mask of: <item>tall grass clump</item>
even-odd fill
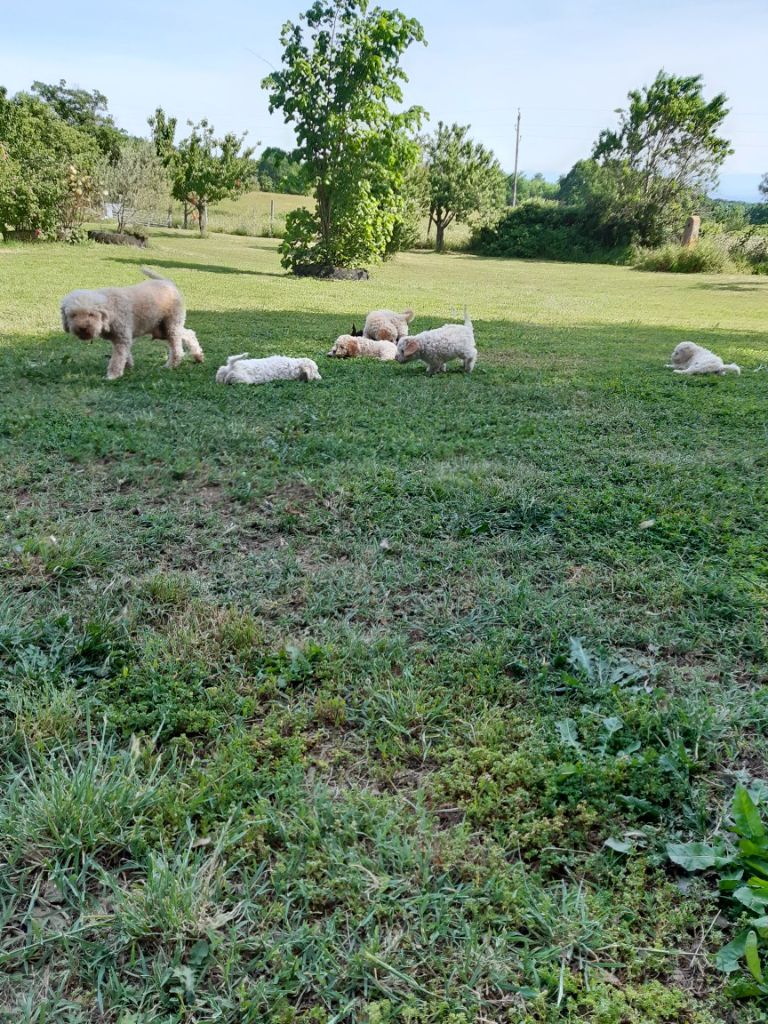
[[[638,249],[634,255],[633,264],[638,270],[672,273],[721,273],[736,272],[738,268],[732,260],[726,247],[708,239],[701,239],[695,247],[686,248],[676,243],[669,243],[656,249]]]

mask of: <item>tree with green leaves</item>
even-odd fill
[[[175,137],[177,125],[177,118],[167,116],[162,108],[158,107],[153,115],[148,118],[154,148],[165,169],[170,181],[174,178],[174,168],[177,157],[177,150],[175,144]],[[188,213],[189,205],[184,199],[183,203],[184,225],[185,230],[188,225]],[[169,201],[167,213],[167,226],[172,227],[172,205]]]
[[[204,118],[197,124],[189,123],[192,130],[189,136],[178,144],[175,156],[170,165],[172,193],[176,199],[190,204],[197,212],[200,235],[204,234],[207,228],[209,206],[227,198],[233,198],[248,190],[253,184],[256,172],[255,164],[252,158],[255,148],[242,149],[245,136],[238,136],[230,132],[220,138],[216,138],[214,127]]]
[[[72,127],[92,137],[96,142],[101,152],[111,163],[118,159],[121,148],[126,138],[126,133],[117,127],[112,116],[108,111],[108,101],[106,96],[97,90],[90,91],[68,86],[66,80],[62,79],[56,84],[49,84],[38,81],[33,82],[31,91],[51,107],[62,120]]]
[[[277,147],[271,146],[264,149],[258,160],[258,180],[261,190],[288,194],[303,195],[307,193],[307,183],[305,170],[301,162],[295,155]]]
[[[204,119],[198,124],[188,123],[192,129],[189,137],[176,144],[177,119],[167,115],[159,106],[148,120],[155,149],[170,179],[172,197],[183,204],[185,229],[188,221],[188,211],[190,207],[197,211],[200,234],[204,233],[207,227],[208,210],[211,204],[241,194],[254,184],[258,165],[253,159],[254,147],[241,149],[245,138],[228,132],[223,138],[216,138],[214,128]]]
[[[538,172],[530,177],[523,173],[519,173],[517,177],[517,202],[524,202],[530,199],[538,199],[557,200],[559,193],[559,183],[547,181],[542,173]],[[514,174],[509,174],[507,178],[507,205],[511,207],[514,190]]]
[[[635,224],[637,238],[644,244],[658,245],[691,212],[696,200],[716,183],[718,170],[732,151],[728,140],[718,134],[728,112],[726,95],[718,94],[708,101],[704,96],[701,76],[674,76],[661,70],[651,85],[630,92],[628,109],[618,109],[619,123],[616,128],[602,131],[594,148],[593,158],[613,175],[617,206],[627,220]]]
[[[98,174],[102,157],[92,137],[72,127],[58,116],[46,102],[23,92],[9,98],[6,89],[0,88],[0,230],[9,229],[49,234],[77,225],[97,199]]]
[[[452,223],[486,223],[502,212],[506,201],[506,176],[492,151],[468,137],[469,126],[439,122],[435,133],[424,141],[424,153],[427,170],[430,223],[434,223],[436,230],[436,251],[444,250],[445,229]]]
[[[765,197],[763,201],[768,201],[768,173],[765,173],[758,187],[761,194]]]
[[[142,216],[149,216],[169,194],[169,182],[166,170],[152,143],[142,139],[131,139],[124,144],[117,161],[106,168],[103,182],[107,201],[115,207],[118,231],[124,231],[126,224]]]
[[[398,11],[369,6],[369,0],[317,0],[296,23],[288,21],[281,30],[282,66],[264,80],[272,111],[281,110],[287,123],[293,125],[297,140],[296,155],[306,169],[309,186],[315,190],[315,210],[300,209],[288,214],[282,250],[283,265],[289,268],[321,266],[349,266],[384,258],[404,210],[404,187],[409,171],[418,161],[418,145],[413,136],[424,114],[418,106],[395,112],[389,105],[403,103],[401,83],[408,80],[399,62],[410,44],[424,40],[422,25]]]

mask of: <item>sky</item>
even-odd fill
[[[588,154],[600,130],[616,124],[615,108],[625,105],[627,91],[651,83],[660,67],[674,74],[702,74],[707,97],[725,91],[731,112],[723,128],[735,151],[722,169],[718,196],[758,201],[757,185],[768,168],[768,96],[762,88],[768,30],[767,0],[623,0],[551,0],[543,4],[500,0],[379,0],[380,6],[397,7],[423,23],[428,46],[414,45],[404,57],[406,102],[423,106],[431,114],[426,128],[440,120],[471,125],[472,137],[492,148],[507,171],[514,167],[515,118],[521,110],[520,169],[530,174],[539,171],[552,180]],[[147,134],[146,119],[158,105],[184,122],[207,117],[219,131],[248,131],[249,144],[291,146],[293,137],[278,113],[270,116],[261,80],[280,60],[279,27],[308,7],[311,0],[133,0],[118,8],[98,0],[0,0],[0,83],[13,92],[28,88],[35,79],[51,82],[60,80],[105,93],[117,124],[134,134]]]

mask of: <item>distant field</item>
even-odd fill
[[[286,213],[301,206],[310,207],[314,204],[312,198],[308,197],[262,192],[252,192],[233,200],[226,200],[211,210],[209,217],[210,230],[258,236],[263,237],[268,236],[270,223],[270,203],[274,200],[275,220],[275,230],[282,235]]]
[[[276,234],[282,235],[285,213],[300,206],[311,207],[314,201],[311,197],[294,196],[261,192],[253,192],[233,200],[224,202],[212,209],[209,218],[210,230],[216,232],[221,231],[265,237],[269,235],[270,211],[270,199],[275,201],[275,222]],[[469,239],[470,231],[466,225],[453,224],[446,230],[446,245],[448,249],[460,247]],[[427,230],[427,218],[422,221],[422,235],[421,244],[425,246],[429,244],[426,236]],[[434,229],[431,236],[434,243]]]
[[[354,284],[295,279],[281,272],[275,240],[157,230],[147,251],[56,245],[0,245],[0,1019],[37,1024],[764,1024],[756,1002],[732,1000],[712,955],[735,935],[710,874],[684,875],[668,861],[667,844],[722,836],[737,780],[765,795],[768,778],[768,319],[768,278],[651,275],[618,268],[405,253]],[[62,335],[56,301],[71,288],[138,282],[141,262],[166,271],[181,286],[208,362],[165,372],[160,343],[138,341],[135,370],[115,384],[103,380],[109,346]],[[415,308],[417,330],[453,319],[468,303],[481,355],[475,373],[426,378],[424,367],[326,359],[330,341],[373,307]],[[323,382],[246,388],[215,385],[214,371],[230,352],[313,356]],[[692,337],[745,368],[741,378],[680,379],[663,368],[674,346]],[[264,209],[264,195],[241,198],[231,216]]]

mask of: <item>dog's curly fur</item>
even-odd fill
[[[422,332],[409,338],[405,337],[398,342],[396,358],[399,363],[406,363],[414,359],[418,359],[426,363],[428,376],[446,371],[446,362],[457,358],[462,360],[464,372],[471,373],[478,357],[474,337],[473,325],[466,311],[464,324],[447,324],[439,328]]]
[[[327,354],[330,358],[345,358],[368,357],[383,361],[395,361],[397,349],[394,343],[387,341],[379,341],[352,335],[342,335],[337,339],[332,348]]]
[[[735,363],[725,364],[721,358],[709,350],[692,342],[687,341],[678,344],[672,354],[670,363],[666,366],[673,369],[675,373],[688,375],[699,374],[714,374],[723,375],[730,371],[740,376],[741,368]]]
[[[363,330],[363,337],[375,340],[397,343],[400,338],[408,335],[408,326],[415,316],[413,310],[408,309],[401,313],[394,312],[389,310],[376,310],[368,313]]]
[[[100,336],[112,342],[112,354],[107,371],[107,379],[113,380],[121,377],[126,367],[133,367],[132,345],[135,338],[147,335],[166,342],[169,350],[166,368],[175,368],[180,364],[186,347],[196,362],[203,362],[205,356],[193,330],[184,328],[185,308],[181,294],[173,283],[143,266],[141,271],[152,280],[128,287],[112,287],[96,290],[74,290],[61,299],[61,317],[64,330],[87,342]]]
[[[226,363],[217,370],[216,379],[217,383],[233,384],[237,383],[258,384],[281,380],[318,381],[322,379],[316,363],[309,358],[294,358],[276,355],[259,359],[250,359],[247,352],[242,354],[229,356]]]

